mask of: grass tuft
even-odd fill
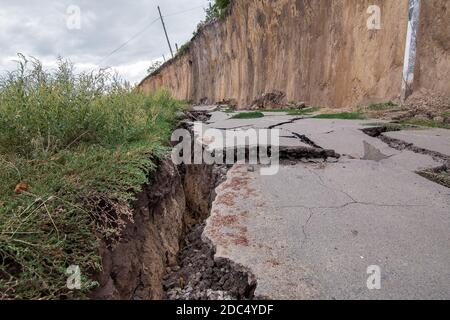
[[[363,120],[367,118],[363,112],[340,112],[342,113],[328,114],[323,114],[315,116],[312,118],[319,119],[333,119],[352,120]]]
[[[248,119],[263,118],[264,116],[265,115],[261,112],[241,112],[232,116],[232,119]]]
[[[180,104],[164,91],[148,96],[135,90],[106,72],[75,74],[69,62],[61,60],[57,69],[51,72],[45,71],[38,60],[27,61],[22,55],[17,69],[0,80],[0,196],[0,299],[52,299],[85,298],[96,285],[94,275],[102,270],[98,247],[102,241],[112,246],[118,241],[125,226],[133,217],[132,203],[135,195],[148,180],[148,176],[155,168],[153,161],[164,156],[168,150],[166,145],[175,122],[175,113]],[[66,269],[71,265],[79,265],[82,276],[82,290],[71,291],[66,286]]]
[[[307,115],[311,114],[320,110],[320,108],[316,107],[310,107],[312,108],[308,108],[296,110],[290,110],[288,111],[288,115]]]

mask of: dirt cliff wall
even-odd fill
[[[152,173],[149,182],[137,196],[137,200],[134,205],[134,220],[129,222],[119,242],[112,247],[104,243],[101,249],[103,272],[97,275],[98,286],[91,295],[91,299],[110,300],[160,300],[166,298],[163,283],[168,268],[178,265],[177,257],[183,244],[183,238],[192,227],[209,216],[211,204],[215,196],[215,186],[222,175],[209,165],[175,166],[171,160],[163,160],[158,165],[158,169]]]
[[[421,21],[418,40],[418,46],[415,88],[423,89],[445,95],[450,95],[450,1],[446,0],[422,0]]]
[[[92,299],[105,299],[112,300],[116,299],[133,300],[164,299],[163,279],[167,266],[176,264],[176,256],[180,248],[180,243],[184,230],[186,215],[186,200],[181,178],[176,167],[169,160],[161,163],[149,182],[137,196],[135,207],[134,221],[129,223],[123,234],[120,242],[111,249],[104,244],[101,254],[102,258],[103,271],[98,277],[99,286],[92,294]]]
[[[227,18],[207,26],[192,42],[187,52],[164,66],[160,72],[145,79],[140,85],[146,92],[164,87],[168,89],[178,98],[199,102],[205,98],[211,103],[229,99],[235,99],[241,108],[248,107],[251,102],[261,94],[278,90],[285,92],[289,101],[303,101],[310,105],[336,107],[356,106],[360,104],[389,100],[398,97],[400,93],[409,0],[234,0]],[[446,91],[450,90],[444,83],[434,86],[436,80],[429,68],[436,71],[443,81],[449,74],[448,51],[448,5],[445,0],[423,1],[424,12],[422,40],[425,44],[419,46],[420,76],[416,81],[421,86],[433,86],[435,90]],[[370,15],[366,12],[370,5],[378,5],[381,9],[381,30],[367,30],[367,20]],[[436,27],[430,22],[437,11],[441,17]],[[438,51],[431,58],[427,53],[428,46]]]

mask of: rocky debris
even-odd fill
[[[163,279],[163,285],[166,292],[166,298],[169,300],[225,300],[252,299],[254,291],[256,287],[256,282],[248,272],[237,268],[228,261],[224,259],[220,259],[214,260],[214,251],[211,246],[202,240],[202,234],[204,229],[204,225],[196,225],[186,237],[185,245],[178,257],[179,264],[167,270],[168,272]]]
[[[277,108],[285,104],[284,101],[285,103],[286,94],[280,91],[274,91],[272,92],[263,94],[252,103],[251,109],[254,110]]]
[[[421,116],[425,117],[429,119],[433,119],[436,117],[441,116],[442,113],[450,110],[450,97],[446,96],[441,96],[430,93],[418,92],[418,93],[410,97],[404,105],[404,107],[412,112],[416,116]]]
[[[208,97],[204,97],[200,99],[199,102],[200,105],[204,105],[208,104],[208,99],[209,101]]]
[[[268,93],[261,94],[263,95],[252,102],[251,110],[279,109],[283,108],[294,109],[302,109],[306,108],[306,104],[302,102],[292,103],[286,103],[286,93],[276,90]]]
[[[432,120],[441,123],[450,124],[450,97],[437,95],[429,92],[419,91],[411,96],[402,106],[400,110],[387,110],[383,112],[383,117],[398,121],[402,121],[411,119],[415,119],[428,121]]]
[[[442,123],[447,124],[445,125],[450,125],[450,112],[449,115],[447,115],[443,117],[441,118],[443,118]],[[435,119],[434,121],[439,122],[439,121]]]
[[[238,105],[238,103],[236,99],[235,99],[224,99],[221,101],[217,102],[217,105],[231,107],[229,108],[236,109]]]
[[[294,103],[290,103],[289,105],[291,109],[301,110],[302,109],[306,109],[308,107],[305,102],[296,102]]]
[[[211,114],[209,112],[205,111],[188,111],[190,112],[186,112],[185,114],[187,118],[188,119],[195,122],[207,122],[211,118]]]

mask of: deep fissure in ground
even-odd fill
[[[186,235],[182,242],[182,248],[177,257],[177,264],[167,267],[166,274],[163,278],[163,286],[166,294],[165,298],[171,300],[243,300],[252,299],[257,285],[253,275],[247,270],[226,259],[214,259],[215,251],[213,245],[203,240],[202,236],[206,220],[210,214],[211,207],[216,195],[215,190],[226,178],[228,167],[217,165],[183,165],[179,166],[186,194],[187,216],[191,217],[186,226]],[[196,185],[197,179],[191,179],[194,174],[204,183]]]
[[[91,297],[99,299],[178,299],[182,300],[225,299],[253,299],[257,283],[251,272],[246,268],[226,259],[216,259],[214,245],[202,239],[206,219],[210,216],[212,205],[216,196],[215,190],[225,179],[229,167],[221,165],[181,165],[177,167],[168,159],[158,164],[158,171],[151,176],[149,183],[139,195],[135,208],[134,223],[130,223],[125,232],[121,243],[114,249],[104,248],[102,255],[103,259],[104,272],[99,278],[100,287]],[[285,147],[279,149],[280,163],[286,165],[302,162],[318,161],[335,162],[341,156],[332,150],[310,147]],[[445,167],[420,173],[428,178],[442,175],[449,167]],[[371,128],[364,131],[370,136],[381,137],[381,133],[386,132],[385,128]],[[412,145],[402,145],[402,148],[412,148],[417,152]],[[256,170],[253,166],[249,165],[249,170]],[[387,144],[399,144],[391,141]],[[444,159],[438,155],[440,161]]]

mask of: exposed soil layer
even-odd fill
[[[378,110],[369,108],[367,111],[370,118],[396,121],[409,122],[431,121],[444,127],[450,125],[450,95],[444,95],[436,94],[429,90],[423,90],[423,89],[416,92],[404,103],[400,105],[386,105]]]
[[[209,217],[211,205],[215,197],[215,188],[226,178],[227,166],[192,165],[175,167],[169,159],[160,163],[157,170],[137,198],[135,205],[134,221],[130,221],[119,243],[112,248],[103,243],[101,249],[104,272],[98,276],[99,287],[93,293],[91,298],[113,300],[117,299],[132,300],[187,299],[193,300],[206,299],[251,299],[256,285],[253,277],[249,272],[226,260],[215,260],[213,246],[202,241],[203,222]]]
[[[167,266],[176,264],[176,256],[180,248],[179,244],[184,232],[186,205],[185,195],[180,174],[169,159],[158,164],[158,170],[152,174],[149,182],[137,196],[134,213],[134,221],[129,222],[118,244],[112,248],[104,243],[101,248],[101,254],[103,265],[103,273],[98,276],[99,287],[92,294],[92,299],[105,299],[109,300],[120,299],[126,300],[155,299],[164,299],[164,292],[162,284],[162,279]]]

